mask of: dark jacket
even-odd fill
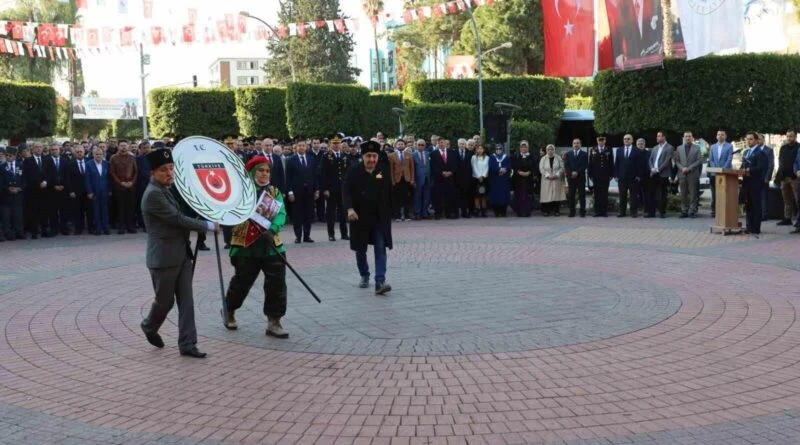
[[[781,147],[779,152],[778,169],[775,179],[775,182],[780,182],[785,178],[794,178],[793,171],[793,165],[800,149],[800,143],[796,142],[785,144]]]
[[[357,164],[348,170],[343,186],[343,208],[348,209],[353,209],[358,216],[358,220],[350,223],[350,249],[356,251],[366,249],[369,244],[375,244],[372,235],[372,229],[377,228],[383,235],[385,246],[389,249],[393,248],[391,229],[392,207],[391,179],[389,171],[378,167],[371,173],[367,172],[363,164]]]

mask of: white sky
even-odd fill
[[[197,75],[199,86],[208,86],[209,80],[208,68],[216,58],[265,58],[267,53],[263,42],[249,42],[206,45],[201,42],[190,45],[180,43],[176,46],[166,45],[145,47],[145,53],[151,54],[151,64],[145,68],[147,73],[146,86],[148,91],[153,88],[183,83],[190,87],[193,75]],[[171,23],[186,23],[188,9],[196,8],[198,28],[209,18],[216,20],[223,18],[224,14],[246,11],[265,20],[273,26],[277,25],[278,1],[272,0],[153,0],[154,6],[152,24]],[[141,86],[138,53],[127,51],[124,55],[98,56],[88,56],[83,59],[86,91],[97,90],[101,97],[133,98],[141,96]],[[129,0],[129,14],[117,13],[117,0],[99,0],[107,6],[96,6],[98,0],[88,0],[90,8],[83,14],[83,22],[89,26],[118,26],[143,24],[142,0]],[[361,8],[361,0],[340,0],[340,8],[346,16],[360,19],[360,29],[353,34],[356,45],[353,50],[362,73],[359,82],[367,86],[369,77],[368,68],[369,49],[373,46],[371,25]],[[387,10],[395,11],[402,6],[401,0],[387,0]],[[255,26],[259,23],[249,19],[248,26]]]

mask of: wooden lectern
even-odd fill
[[[718,168],[707,168],[706,172],[715,174],[714,178],[715,182],[716,192],[715,225],[710,227],[710,233],[722,233],[724,236],[733,233],[742,233],[743,229],[739,220],[739,184],[738,179],[745,174],[744,170]]]

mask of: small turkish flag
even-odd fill
[[[154,46],[155,45],[159,45],[162,43],[163,39],[163,32],[162,27],[158,26],[154,26],[152,27],[151,28],[151,40]]]
[[[86,40],[87,46],[92,47],[99,47],[99,37],[97,28],[87,28],[86,31]]]
[[[301,38],[305,38],[306,36],[306,24],[304,23],[298,23],[297,26],[297,30],[298,34]]]
[[[242,15],[237,16],[238,33],[242,35],[246,35],[247,33],[247,17]]]
[[[193,43],[195,38],[195,25],[193,24],[187,24],[183,26],[183,42],[186,43]]]
[[[337,32],[341,33],[345,33],[346,29],[345,27],[344,20],[342,19],[338,19],[334,21],[334,22]]]
[[[24,33],[24,27],[23,22],[19,21],[14,21],[10,23],[12,24],[12,38],[15,40],[19,40],[23,39]]]
[[[54,42],[55,38],[55,26],[52,24],[41,23],[38,27],[37,31],[38,35],[38,41],[39,45],[50,45]]]
[[[224,20],[221,20],[217,21],[217,32],[221,41],[224,42],[228,40],[229,38],[228,30],[226,24]]]
[[[143,8],[144,18],[149,19],[151,19],[153,14],[153,1],[151,0],[143,0]]]
[[[112,43],[113,39],[113,28],[109,27],[103,27],[102,32],[102,41],[104,45],[109,45]]]
[[[68,29],[67,25],[60,24],[56,26],[54,45],[61,47],[66,46],[67,37]]]
[[[132,27],[125,27],[120,29],[120,46],[133,46],[133,38]]]
[[[197,9],[191,7],[188,11],[188,15],[189,21],[190,24],[194,24],[196,23],[197,13]]]

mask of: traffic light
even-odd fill
[[[197,87],[198,85],[197,80],[197,76],[195,75],[192,76],[193,87]]]

